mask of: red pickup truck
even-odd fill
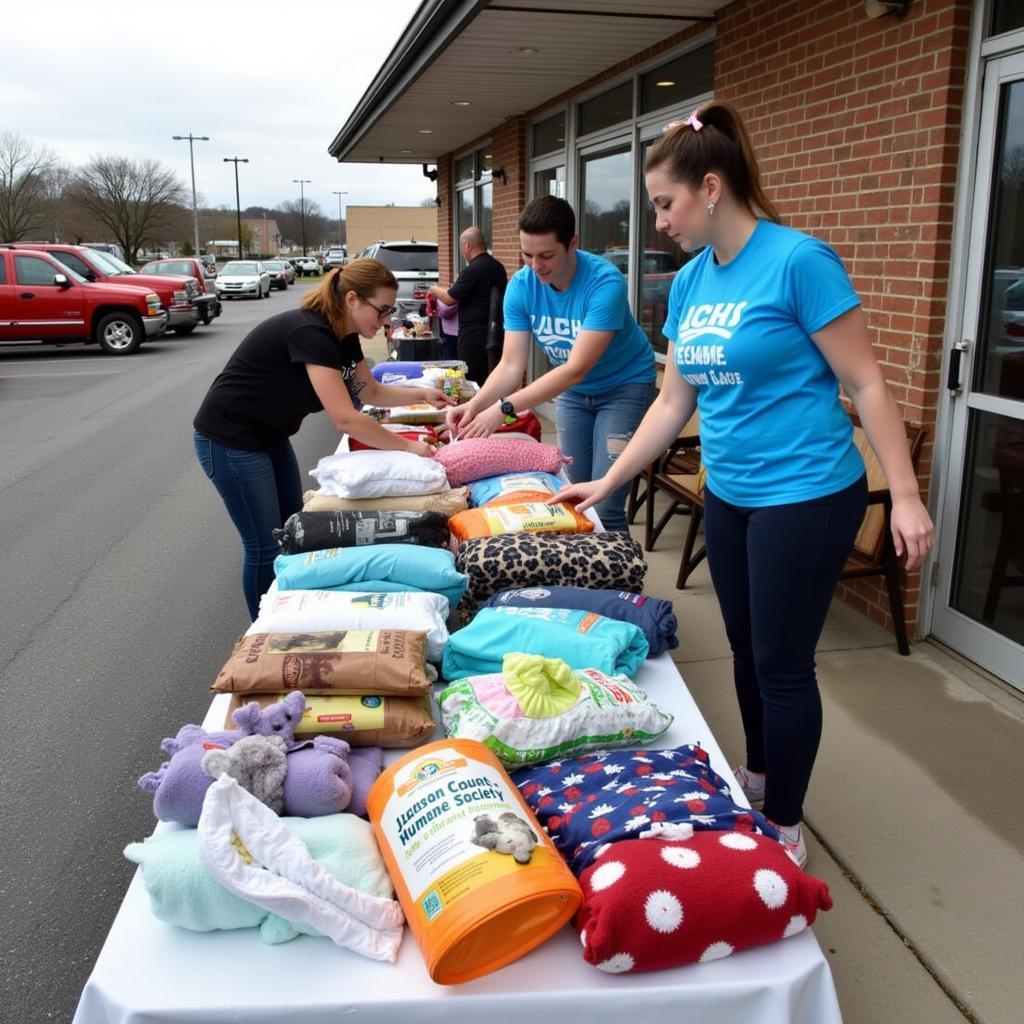
[[[20,243],[13,243],[14,247],[46,252],[89,282],[116,284],[128,284],[156,292],[168,316],[168,328],[180,335],[191,334],[197,325],[206,319],[205,308],[198,283],[190,276],[163,274],[139,274],[130,266],[111,254],[86,247],[59,243]]]
[[[136,352],[144,339],[160,335],[167,329],[168,317],[157,294],[148,288],[125,284],[91,283],[47,253],[0,244],[0,343],[39,341],[47,343],[97,343],[107,354],[124,355]]]

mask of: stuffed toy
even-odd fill
[[[525,821],[511,812],[502,812],[496,821],[487,814],[478,815],[474,820],[474,835],[471,840],[475,845],[504,854],[511,854],[518,863],[525,864],[531,860],[533,846],[538,844],[538,837]]]
[[[276,813],[282,813],[286,770],[286,744],[281,736],[245,736],[227,749],[214,749],[206,751],[201,760],[201,767],[213,780],[223,773],[236,780],[243,788]]]
[[[297,816],[319,816],[347,810],[353,798],[353,775],[348,763],[349,745],[343,741],[323,736],[295,743],[294,730],[306,705],[302,691],[292,691],[285,699],[264,709],[255,701],[235,710],[231,717],[239,729],[209,732],[196,725],[183,726],[175,737],[164,740],[160,746],[171,757],[156,771],[147,773],[138,780],[139,788],[154,794],[154,813],[159,820],[175,822],[190,828],[197,825],[205,795],[213,780],[203,767],[204,756],[213,751],[226,751],[247,736],[280,737],[287,753],[283,789],[282,813]],[[369,789],[372,765],[361,765],[360,781]],[[365,810],[365,792],[360,792],[361,805]]]

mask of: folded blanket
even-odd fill
[[[453,487],[496,475],[542,471],[556,474],[563,464],[572,460],[564,458],[556,447],[540,442],[525,444],[495,435],[490,437],[465,439],[444,447],[435,453],[435,458],[447,473],[447,480]]]
[[[420,545],[444,548],[448,542],[448,531],[445,517],[435,512],[386,512],[375,510],[369,511],[298,512],[289,517],[280,529],[274,531],[274,535],[281,545],[282,553],[288,555],[332,548],[342,548],[381,544]]]
[[[332,454],[321,458],[311,473],[324,492],[347,498],[375,498],[391,496],[420,495],[448,490],[448,483],[444,469],[434,459],[402,451],[359,451]]]
[[[577,534],[512,534],[466,541],[460,545],[456,558],[456,568],[468,576],[469,582],[464,605],[468,607],[487,600],[496,593],[515,587],[546,587],[555,585],[624,590],[638,592],[642,590],[646,567],[641,546],[626,533],[610,531],[601,533]]]
[[[432,494],[415,494],[402,496],[359,499],[341,497],[314,490],[306,491],[303,496],[303,511],[356,511],[371,512],[432,511],[446,517],[468,508],[468,488],[461,487]]]
[[[562,658],[573,669],[595,668],[608,675],[621,674],[632,677],[648,653],[648,644],[641,630],[635,625],[606,618],[595,613],[566,609],[485,608],[480,610],[468,625],[452,634],[444,651],[442,674],[448,682],[470,676],[502,672],[503,654],[513,652]]]
[[[368,894],[341,881],[316,861],[296,831],[227,776],[220,776],[207,793],[197,831],[199,859],[215,881],[234,894],[297,925],[303,925],[330,938],[337,944],[374,960],[395,961],[405,921],[399,903],[387,897]]]
[[[423,591],[443,594],[453,606],[462,598],[468,582],[465,575],[455,570],[453,553],[446,549],[408,545],[374,544],[356,548],[333,548],[292,555],[280,555],[275,559],[274,567],[279,591],[304,590],[361,590],[367,592]],[[370,586],[370,581],[391,586]]]
[[[738,831],[760,833],[777,840],[779,834],[761,813],[743,808],[732,801],[728,783],[709,768],[707,753],[701,747],[688,745],[672,749],[631,749],[598,752],[517,770],[512,778],[577,877],[607,844],[624,839],[636,839],[656,824],[663,827],[673,824],[691,825],[695,830]]]
[[[505,590],[491,597],[486,603],[486,607],[538,607],[571,608],[594,612],[616,620],[630,622],[642,629],[650,645],[649,657],[655,657],[680,645],[677,636],[678,623],[671,601],[625,591],[551,585]]]
[[[262,940],[273,944],[287,941],[301,934],[320,934],[313,925],[301,922],[292,923],[225,889],[210,876],[198,857],[196,829],[162,829],[142,842],[129,844],[124,851],[126,858],[140,865],[154,916],[168,923],[198,932],[259,927]],[[279,819],[299,836],[312,857],[339,881],[372,897],[388,898],[393,890],[369,823],[351,814],[337,814],[318,818],[285,818]]]

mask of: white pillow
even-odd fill
[[[339,453],[323,457],[309,474],[318,481],[322,494],[355,499],[435,493],[449,489],[444,467],[433,459],[407,452],[363,450],[355,452]]]
[[[421,630],[427,633],[428,661],[439,662],[448,639],[446,623],[449,612],[449,601],[441,595],[427,592],[403,592],[373,593],[314,590],[280,591],[273,585],[261,599],[259,615],[244,635],[263,633],[299,633],[344,630],[386,629]]]

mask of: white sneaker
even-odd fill
[[[747,798],[752,808],[756,810],[762,809],[764,801],[766,776],[761,773],[750,772],[744,764],[734,769],[733,773],[744,794]]]
[[[805,867],[808,857],[807,849],[801,824],[790,826],[783,826],[772,822],[779,833],[779,840],[795,863],[801,868]]]

